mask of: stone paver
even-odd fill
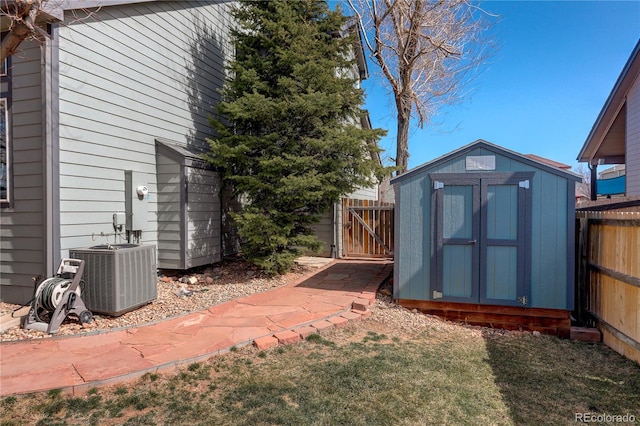
[[[335,325],[336,328],[343,328],[347,326],[348,322],[347,318],[342,317],[338,316],[340,317],[333,317],[328,319],[328,321]]]
[[[226,351],[233,347],[252,343],[261,350],[281,344],[294,343],[314,333],[335,327],[344,327],[351,321],[371,316],[369,309],[379,285],[392,273],[392,263],[387,261],[355,261],[339,260],[320,267],[314,274],[287,286],[232,301],[183,316],[124,330],[86,335],[0,343],[0,397],[59,388],[70,391],[82,390],[92,386],[115,383],[138,377],[145,371],[156,371],[195,361],[199,361]]]
[[[353,301],[352,308],[355,310],[359,311],[363,311],[367,310],[371,303],[368,299],[358,298]]]
[[[281,332],[274,334],[274,336],[278,341],[281,344],[288,344],[295,343],[301,340],[301,338],[300,334],[290,330],[286,330]]]
[[[277,346],[279,342],[278,339],[273,336],[266,336],[264,337],[258,338],[254,340],[254,344],[258,349],[263,350],[271,348]]]
[[[342,317],[350,321],[357,320],[361,319],[361,315],[355,311],[350,311],[342,314],[341,317]]]
[[[319,332],[330,329],[336,326],[335,325],[335,324],[326,320],[322,320],[324,321],[319,321],[311,324],[311,326],[315,328]]]
[[[309,336],[318,332],[318,330],[314,327],[310,326],[307,326],[303,327],[297,328],[293,330],[295,333],[299,334],[302,339],[306,339]]]

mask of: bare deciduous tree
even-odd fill
[[[474,71],[485,61],[492,50],[492,45],[486,35],[489,15],[476,5],[464,0],[347,0],[362,26],[367,46],[389,84],[394,96],[397,113],[397,141],[396,164],[399,174],[407,171],[409,152],[408,145],[409,129],[413,117],[421,128],[426,124],[441,105],[454,103],[462,99],[466,85],[474,75]]]
[[[13,55],[17,50],[22,41],[30,37],[48,37],[47,33],[36,25],[37,18],[47,0],[0,0],[0,16],[8,18],[10,22],[8,33],[2,39],[1,48],[0,61],[4,61],[7,57]]]
[[[571,170],[582,177],[582,182],[578,182],[576,185],[576,195],[580,195],[588,200],[591,199],[591,171],[582,164],[578,165]]]

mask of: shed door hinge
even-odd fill
[[[520,188],[529,189],[530,187],[530,182],[529,180],[519,181],[519,186]]]
[[[528,304],[528,300],[527,296],[522,296],[524,297],[518,297],[517,299],[522,305],[526,306]]]
[[[444,188],[444,183],[439,181],[434,181],[433,184],[434,189],[436,190]]]
[[[439,299],[443,298],[443,296],[442,292],[439,292],[435,290],[434,289],[432,299]]]

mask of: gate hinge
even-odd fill
[[[435,290],[434,289],[432,299],[439,299],[443,298],[443,296],[442,292],[439,292]]]
[[[444,188],[444,183],[439,181],[434,181],[433,184],[434,190],[436,190]]]
[[[528,302],[528,300],[527,296],[522,296],[524,297],[518,297],[517,299],[522,305],[526,306]]]

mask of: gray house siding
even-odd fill
[[[106,5],[98,9],[65,11],[63,23],[50,25],[53,39],[42,46],[26,41],[12,60],[10,119],[12,142],[12,187],[11,204],[0,207],[0,298],[5,301],[25,303],[33,294],[32,275],[52,275],[61,257],[67,257],[70,249],[88,247],[106,242],[122,242],[126,237],[113,235],[112,214],[125,211],[125,171],[131,170],[150,191],[141,234],[132,242],[159,245],[158,256],[171,257],[172,244],[159,241],[159,232],[167,232],[168,228],[159,229],[158,176],[155,139],[162,136],[186,146],[207,146],[204,140],[211,132],[208,120],[218,99],[225,73],[224,63],[233,53],[228,38],[231,21],[231,1],[156,1]],[[196,211],[207,206],[194,204],[190,218],[192,230],[203,226],[204,221]],[[191,255],[200,260],[208,257],[194,248]],[[3,93],[9,89],[3,77]],[[220,215],[219,207],[212,215]]]
[[[158,202],[158,265],[160,268],[173,269],[183,269],[182,253],[185,247],[181,247],[181,186],[182,184],[180,164],[164,155],[158,153],[157,162]]]
[[[221,175],[199,157],[198,153],[164,140],[157,140],[158,224],[159,267],[165,269],[187,269],[220,261],[222,257],[222,217],[220,196],[221,188]]]
[[[221,232],[221,208],[219,194],[221,187],[221,179],[219,173],[194,167],[186,167],[187,191],[186,217],[187,236],[186,267],[189,268],[217,262],[222,260]]]
[[[318,253],[310,253],[311,255],[315,255],[323,257],[340,257],[342,252],[341,250],[342,244],[342,207],[340,203],[336,203],[333,208],[322,216],[320,222],[312,226],[315,235],[322,243],[322,250]]]
[[[35,42],[23,42],[19,53],[12,57],[9,79],[3,78],[3,97],[9,97],[9,126],[11,148],[10,205],[0,209],[0,281],[2,300],[27,302],[33,291],[33,283],[30,277],[47,274],[45,246],[45,219],[44,174],[46,158],[43,154],[43,126],[44,114],[42,106],[43,80],[41,76],[41,48]]]
[[[626,168],[627,196],[640,196],[640,79],[636,79],[627,96],[626,140]]]
[[[168,243],[169,229],[159,229],[159,216],[168,212],[159,210],[159,201],[167,205],[167,198],[159,199],[157,171],[156,158],[155,138],[159,137],[173,140],[185,145],[203,145],[210,131],[208,118],[218,97],[217,90],[223,83],[225,58],[230,55],[227,39],[230,24],[229,3],[223,2],[152,2],[100,8],[90,19],[77,19],[83,12],[66,12],[64,25],[60,26],[60,195],[61,245],[63,257],[71,249],[114,240],[114,236],[102,237],[96,235],[113,233],[112,213],[124,211],[124,170],[140,172],[150,192],[146,222],[142,230],[140,242],[144,244],[157,244],[159,259],[169,258],[174,248]],[[159,240],[159,232],[163,232],[163,241]]]
[[[518,160],[508,156],[498,154],[484,147],[462,152],[457,156],[436,160],[421,170],[409,171],[406,177],[402,176],[395,182],[396,200],[395,248],[396,258],[395,297],[401,299],[432,300],[432,286],[431,261],[434,251],[432,246],[431,221],[432,216],[431,195],[433,183],[428,174],[439,173],[465,173],[465,156],[496,155],[496,172],[534,172],[531,182],[532,197],[530,241],[531,289],[530,307],[572,309],[573,303],[573,258],[574,226],[569,217],[574,217],[574,203],[573,199],[575,180]]]

